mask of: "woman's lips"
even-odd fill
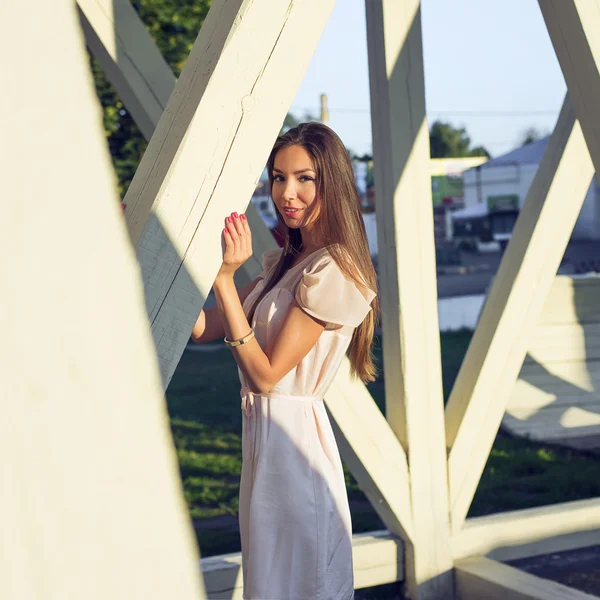
[[[292,216],[292,217],[296,215],[300,212],[300,209],[296,208],[283,208],[283,213],[288,216]]]

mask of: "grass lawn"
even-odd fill
[[[193,521],[202,556],[239,551],[239,536],[237,528],[238,491],[241,468],[241,414],[237,368],[229,351],[224,347],[214,351],[185,351],[167,392],[167,400],[173,434],[178,454],[185,495]],[[500,432],[497,437],[469,514],[473,516],[600,496],[600,459],[575,451],[512,438]],[[447,398],[471,337],[470,330],[441,335],[444,393]],[[350,474],[345,472],[355,533],[385,528]],[[400,598],[396,587],[382,586],[382,591],[361,591],[356,598]],[[384,409],[384,383],[381,377],[368,387],[379,407]],[[381,366],[381,342],[376,339],[375,353]]]

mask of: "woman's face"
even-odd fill
[[[274,160],[272,194],[273,199],[278,210],[282,216],[286,225],[291,228],[303,228],[314,222],[318,215],[318,203],[315,167],[309,154],[302,146],[294,145],[280,149],[277,153]]]

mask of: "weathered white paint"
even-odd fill
[[[176,79],[145,26],[140,19],[129,0],[78,0],[82,26],[88,46],[96,58],[145,138],[149,141],[175,87]],[[253,233],[254,255],[236,272],[236,283],[244,285],[253,279],[260,268],[260,258],[263,252],[276,246],[272,236],[260,218],[254,206],[249,204],[246,211]],[[138,219],[145,222],[150,216],[150,205],[146,215],[139,213]],[[194,289],[182,290],[182,295],[198,293]],[[178,289],[172,289],[173,295],[179,295]]]
[[[516,380],[539,316],[559,265],[593,173],[593,167],[580,129],[567,98],[539,169],[518,220],[512,237],[483,309],[481,317],[462,365],[446,408],[446,432],[449,455],[450,494],[453,531],[457,532],[463,523],[500,424],[512,389]],[[564,202],[565,197],[571,198],[569,203]]]
[[[429,139],[425,105],[420,6],[419,0],[368,0],[366,5],[375,177],[376,184],[378,237],[386,394],[386,414],[391,427],[409,455],[410,490],[412,510],[412,539],[406,546],[406,579],[408,595],[414,599],[452,599],[454,592],[451,556],[439,332],[437,310],[436,272],[429,158]]]
[[[472,557],[458,562],[455,567],[457,600],[523,600],[593,600],[597,597],[549,580],[543,579],[519,569],[482,557]]]
[[[355,589],[402,581],[404,577],[403,566],[404,556],[402,544],[386,531],[353,535],[353,556]],[[203,559],[201,563],[206,585],[208,597],[212,600],[241,600],[242,594],[241,555],[238,553]]]
[[[225,217],[233,211],[244,212],[271,148],[334,4],[334,0],[304,0],[274,4],[269,0],[215,0],[126,196],[128,226],[137,251],[145,286],[147,307],[157,348],[163,381],[168,383],[184,348],[191,330],[221,263],[221,236]],[[147,218],[150,205],[152,216]]]
[[[195,542],[182,492],[154,350],[144,309],[143,290],[132,248],[120,213],[115,183],[75,6],[70,0],[36,0],[3,4],[2,17],[12,24],[26,23],[34,43],[23,44],[23,32],[18,26],[6,27],[0,39],[0,65],[7,82],[2,94],[0,162],[4,173],[2,256],[2,282],[0,394],[3,404],[0,434],[0,598],[21,600],[198,599],[204,597]]]

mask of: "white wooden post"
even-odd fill
[[[116,187],[74,4],[70,0],[9,2],[1,10],[5,27],[0,40],[0,67],[8,85],[3,87],[0,115],[3,186],[2,282],[0,396],[3,404],[0,425],[0,595],[4,599],[87,600],[172,599],[197,600],[204,597],[195,541],[184,501],[152,342],[144,309],[143,290],[134,255],[118,205]],[[31,37],[25,44],[19,24],[27,22]]]
[[[366,0],[366,5],[376,196],[386,398],[386,414],[391,427],[408,453],[409,463],[413,540],[406,548],[406,581],[410,598],[451,599],[454,592],[448,506],[442,382],[438,322],[433,216],[429,167],[429,139],[425,105],[420,11],[420,0]]]
[[[449,468],[452,525],[455,533],[461,528],[487,460],[513,387],[524,359],[535,326],[563,255],[593,175],[593,166],[579,126],[568,98],[566,98],[556,126],[528,194],[459,373],[446,408],[446,439],[450,449]]]
[[[78,0],[82,26],[88,46],[96,58],[145,138],[149,141],[175,87],[176,79],[129,0]],[[245,263],[235,276],[240,286],[253,280],[261,270],[261,257],[263,252],[277,245],[253,204],[249,204],[246,211],[253,233],[253,245],[255,249],[253,257]],[[139,215],[140,220],[144,220],[144,215]]]

